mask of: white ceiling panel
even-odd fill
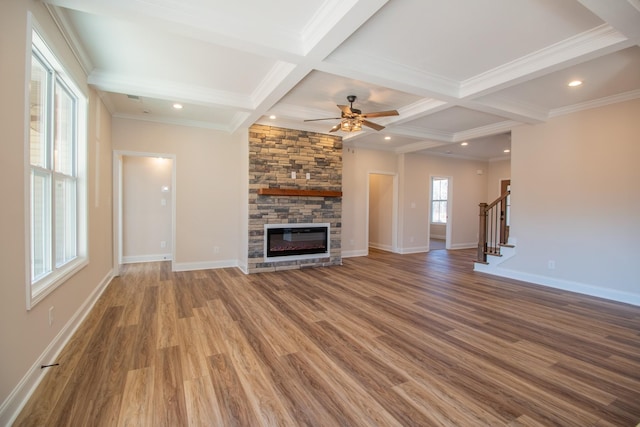
[[[600,57],[584,63],[569,67],[513,87],[504,90],[480,99],[486,101],[507,99],[515,103],[523,103],[548,111],[564,107],[580,104],[594,100],[631,93],[640,89],[640,47],[635,46]],[[583,81],[583,85],[576,87],[567,87],[568,83],[575,80]]]
[[[504,0],[482,1],[454,0],[404,0],[388,2],[382,11],[356,32],[334,54],[341,57],[352,55],[355,60],[372,57],[430,74],[461,81],[490,70],[600,25],[602,21],[578,3],[573,1],[542,0]]]

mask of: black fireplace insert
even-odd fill
[[[328,256],[328,227],[321,226],[305,227],[297,227],[293,226],[289,227],[266,228],[266,258],[316,254]]]

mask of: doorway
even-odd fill
[[[397,252],[397,176],[393,174],[381,172],[370,172],[368,179],[368,190],[367,241],[367,249],[369,247],[391,252]]]
[[[114,156],[114,258],[114,274],[118,275],[122,264],[140,262],[171,261],[175,260],[175,156],[162,154],[115,151]]]

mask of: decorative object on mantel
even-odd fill
[[[350,95],[346,97],[349,103],[350,101],[350,106],[342,105],[337,105],[341,112],[341,117],[317,119],[312,119],[304,120],[305,122],[327,120],[334,120],[341,119],[340,124],[334,126],[329,132],[335,132],[339,130],[346,132],[354,132],[362,130],[362,125],[369,127],[377,131],[384,129],[385,127],[365,119],[375,117],[395,116],[399,115],[398,110],[392,110],[367,113],[362,113],[362,111],[353,107],[353,102],[358,98],[354,95]]]
[[[293,189],[271,188],[261,188],[257,190],[257,195],[284,196],[297,196],[320,197],[342,197],[342,191],[323,190],[301,189]]]

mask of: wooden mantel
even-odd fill
[[[257,195],[284,196],[293,196],[328,197],[342,197],[342,191],[321,190],[299,189],[292,189],[270,188],[261,188],[257,190]]]

